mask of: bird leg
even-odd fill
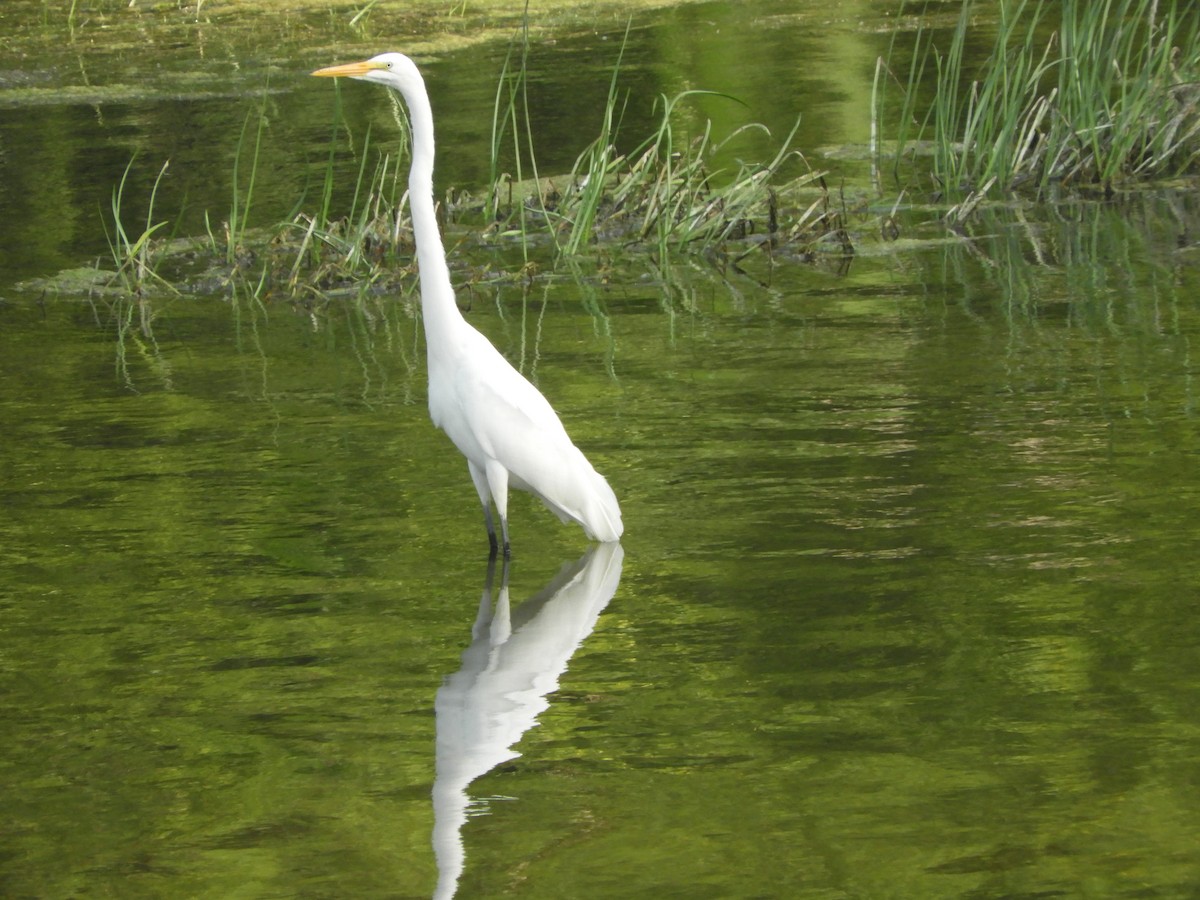
[[[469,471],[481,502],[489,541],[490,550],[489,557],[494,558],[500,549],[491,509],[491,502],[494,497],[500,521],[503,544],[503,556],[506,561],[511,555],[508,533],[506,510],[507,490],[507,471],[498,466],[499,474],[494,476],[495,481],[490,481],[488,472],[477,466],[473,461],[468,461]]]
[[[494,559],[498,552],[499,546],[491,512],[490,505],[485,503],[483,507],[486,529],[487,527],[490,549],[490,558]],[[500,519],[503,542],[503,557],[506,562],[511,558],[511,553],[508,533],[507,520],[502,514]]]
[[[483,506],[483,510],[490,548],[490,557],[493,561],[498,551],[498,541],[493,522],[490,504],[485,501]]]
[[[501,525],[501,529],[503,540],[503,557],[505,561],[505,572],[507,572],[507,562],[511,557],[511,553],[510,544],[508,536],[508,530],[506,516],[500,516]]]
[[[490,548],[490,557],[495,557],[498,551],[498,542],[490,506],[491,495],[485,471],[468,459],[468,466],[471,477],[482,505],[484,517]]]
[[[503,555],[507,561],[511,556],[507,519],[508,470],[496,460],[491,460],[486,464],[485,475],[490,494],[500,521]]]

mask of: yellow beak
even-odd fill
[[[322,77],[362,77],[374,69],[384,68],[383,64],[368,60],[323,68],[312,72],[311,75]]]

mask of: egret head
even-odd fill
[[[364,61],[329,67],[313,71],[312,75],[322,77],[348,77],[380,83],[407,94],[410,88],[423,87],[423,80],[415,63],[405,55],[394,52],[388,52]]]

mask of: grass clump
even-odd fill
[[[991,49],[974,76],[968,72],[967,41],[979,4],[965,0],[947,47],[938,49],[929,30],[920,31],[902,102],[894,162],[898,164],[914,140],[929,139],[932,150],[931,174],[939,188],[953,195],[1031,187],[1040,193],[1056,187],[1090,185],[1109,191],[1122,182],[1158,178],[1194,171],[1200,154],[1200,50],[1196,13],[1177,3],[1151,0],[1067,0],[1052,5],[1041,0],[999,4],[999,19]],[[922,118],[915,98],[932,67],[933,96]]]
[[[169,367],[162,363],[153,329],[156,310],[151,298],[155,294],[178,294],[177,288],[159,271],[169,255],[168,242],[154,237],[168,223],[155,220],[155,206],[160,186],[169,166],[169,161],[163,163],[156,176],[150,192],[144,227],[134,233],[125,223],[124,211],[126,190],[135,159],[131,159],[112,193],[110,210],[112,230],[104,224],[114,269],[103,282],[98,278],[89,283],[88,294],[106,297],[116,337],[116,366],[119,376],[128,386],[132,386],[127,360],[127,347],[132,344],[155,366],[169,384]]]
[[[745,242],[755,247],[770,239],[776,245],[819,240],[830,230],[820,211],[829,198],[820,173],[809,171],[780,185],[779,174],[788,161],[804,161],[788,136],[774,158],[764,163],[742,163],[733,174],[711,170],[709,161],[725,144],[714,140],[707,121],[695,137],[681,136],[678,107],[693,91],[672,98],[660,98],[661,114],[657,130],[627,155],[616,149],[616,96],[611,94],[599,136],[580,154],[571,173],[559,180],[551,179],[527,187],[524,201],[500,212],[511,221],[521,216],[526,226],[541,230],[565,258],[589,252],[597,243],[646,248],[661,256],[696,251],[708,254],[739,250]],[[804,197],[808,207],[801,212],[780,201],[798,202]],[[752,124],[729,136],[729,141],[748,129],[763,128]]]
[[[628,27],[610,79],[595,138],[580,153],[571,172],[563,177],[543,179],[539,176],[526,91],[527,35],[523,34],[518,69],[509,66],[515,54],[511,50],[498,88],[493,121],[491,184],[482,204],[484,217],[492,232],[520,236],[527,257],[530,241],[550,241],[558,258],[570,258],[587,252],[599,243],[649,248],[661,255],[695,250],[713,254],[753,234],[762,239],[750,243],[761,246],[823,238],[832,230],[818,208],[829,203],[820,173],[809,171],[781,187],[777,181],[789,161],[807,167],[800,153],[790,147],[795,128],[772,161],[760,164],[741,164],[735,173],[712,171],[709,161],[729,142],[746,130],[766,128],[749,124],[720,142],[714,139],[707,121],[689,138],[685,102],[695,96],[724,96],[708,91],[686,91],[674,97],[660,96],[656,104],[658,128],[626,154],[617,148],[627,98],[619,85]],[[507,136],[511,137],[516,181],[503,172],[499,160]],[[785,223],[780,221],[794,212],[779,199],[793,199],[809,192],[808,208]],[[522,180],[525,159],[533,179]]]
[[[588,169],[582,180],[586,187],[579,205],[588,211],[586,217],[575,213],[568,252],[578,252],[591,237],[601,199],[605,200],[603,224],[607,232],[625,232],[632,240],[654,244],[663,253],[697,248],[707,251],[756,231],[778,234],[778,209],[772,181],[789,158],[803,159],[790,146],[794,128],[773,160],[763,164],[741,164],[738,171],[720,187],[714,186],[720,174],[709,171],[707,160],[721,149],[724,142],[714,142],[709,122],[693,140],[680,139],[676,126],[676,107],[694,91],[672,98],[660,97],[662,115],[658,130],[627,157],[618,157],[610,144],[601,155],[608,163],[606,170]],[[791,184],[792,189],[819,180],[819,173],[809,173]],[[736,138],[743,130],[763,128],[752,124],[734,132],[726,141]],[[598,156],[598,148],[591,149],[589,157]],[[601,189],[607,183],[611,188],[607,195]]]
[[[692,252],[735,265],[752,252],[793,252],[800,259],[824,242],[837,257],[854,253],[822,178],[791,145],[795,128],[770,160],[720,172],[711,164],[726,142],[714,140],[710,121],[697,125],[684,109],[698,90],[658,99],[658,127],[626,154],[617,149],[624,104],[617,59],[596,137],[582,150],[572,171],[553,179],[539,176],[525,78],[526,53],[510,54],[497,89],[493,126],[491,184],[477,196],[451,191],[440,208],[454,278],[462,287],[528,280],[544,270],[555,271],[600,248],[648,252],[662,262],[668,256]],[[264,108],[245,118],[234,159],[233,188],[228,215],[214,224],[205,214],[207,242],[196,241],[187,252],[193,264],[176,287],[192,293],[223,294],[260,303],[279,299],[307,306],[341,298],[365,304],[376,295],[414,296],[415,248],[407,206],[406,123],[402,104],[388,91],[402,138],[399,153],[382,153],[373,144],[370,129],[356,145],[357,177],[347,213],[334,215],[336,140],[332,142],[314,212],[296,212],[275,227],[248,229],[267,122]],[[125,178],[114,192],[115,239],[111,242],[119,280],[133,294],[152,279],[175,291],[156,273],[156,261],[163,248],[153,235],[163,226],[149,219],[141,236],[129,237],[118,217]],[[473,246],[492,257],[514,246],[519,239],[521,261],[469,266],[458,249]],[[516,179],[503,170],[498,160],[510,150],[517,156]],[[339,106],[335,112],[335,136],[343,129]],[[749,125],[726,139],[763,126]],[[798,169],[803,173],[781,183],[785,175]]]
[[[617,149],[624,101],[619,86],[619,59],[613,73],[597,136],[581,151],[571,172],[557,178],[539,177],[526,92],[525,53],[508,55],[497,90],[493,117],[491,183],[476,196],[452,190],[440,208],[449,248],[475,244],[491,247],[520,242],[520,270],[510,274],[485,268],[472,270],[451,258],[456,279],[470,287],[483,282],[525,279],[603,246],[646,250],[661,257],[693,251],[737,262],[751,252],[795,248],[803,253],[819,242],[828,242],[834,254],[854,253],[839,213],[834,212],[821,173],[810,171],[788,136],[773,159],[759,164],[742,163],[735,172],[712,171],[710,161],[724,144],[714,140],[707,121],[694,137],[687,135],[682,108],[695,91],[659,100],[659,127],[626,155]],[[268,291],[307,302],[351,292],[359,296],[398,287],[415,273],[410,259],[414,247],[405,191],[407,170],[403,160],[379,153],[373,173],[367,161],[372,155],[369,132],[360,151],[358,176],[349,214],[333,220],[328,213],[334,159],[329,159],[323,207],[316,215],[301,214],[282,228],[265,265],[273,271],[260,282]],[[516,161],[516,179],[499,163],[505,149],[510,147]],[[790,162],[807,171],[780,185],[779,180]],[[402,134],[405,128],[400,105],[394,104]]]
[[[154,212],[158,190],[170,163],[165,161],[154,181],[149,200],[144,229],[137,233],[131,232],[124,223],[123,210],[128,179],[134,163],[132,158],[127,165],[118,184],[113,188],[111,202],[112,232],[105,223],[105,232],[115,269],[109,285],[119,287],[130,295],[142,296],[149,286],[156,285],[169,291],[173,290],[169,282],[160,275],[158,270],[162,259],[162,245],[153,236],[168,224],[164,221],[154,222]]]

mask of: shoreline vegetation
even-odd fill
[[[484,273],[458,260],[463,283],[530,280],[591,254],[645,254],[660,268],[684,254],[704,259],[722,273],[739,272],[751,257],[845,266],[866,241],[887,244],[901,236],[899,210],[921,204],[938,239],[963,235],[966,223],[989,203],[1054,203],[1066,197],[1111,197],[1118,191],[1195,174],[1200,164],[1200,53],[1196,14],[1161,0],[1065,0],[1060,4],[1024,1],[1001,5],[994,40],[982,65],[970,67],[966,51],[976,9],[965,1],[953,26],[917,24],[914,43],[902,52],[895,32],[889,54],[878,61],[872,98],[871,145],[861,153],[870,167],[869,185],[833,188],[789,135],[780,140],[774,158],[719,172],[709,162],[726,137],[680,125],[680,115],[699,90],[659,99],[657,129],[647,136],[622,134],[621,55],[618,51],[598,132],[568,173],[541,173],[526,95],[530,3],[497,85],[492,120],[491,184],[474,195],[451,190],[440,205],[453,263],[473,246],[500,252],[504,264]],[[114,189],[108,232],[114,271],[102,269],[74,281],[89,293],[115,292],[140,300],[154,294],[203,293],[310,304],[398,289],[411,293],[414,270],[405,199],[407,163],[364,138],[351,208],[332,210],[333,154],[326,169],[322,203],[270,228],[246,231],[264,124],[259,122],[247,119],[235,159],[234,193],[228,213],[208,216],[208,234],[196,240],[171,237],[150,196],[144,225],[123,222],[125,178]],[[197,15],[218,14],[231,4],[212,1],[193,5]],[[367,17],[374,3],[334,4]],[[311,4],[258,2],[256,7],[305,8]],[[145,334],[153,317],[143,310],[135,317]]]

